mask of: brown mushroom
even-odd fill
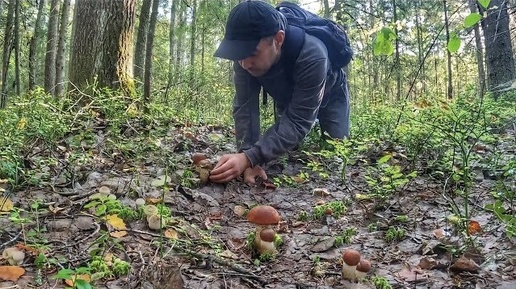
[[[248,212],[247,217],[248,221],[257,225],[255,232],[255,243],[256,247],[260,246],[261,240],[261,231],[269,225],[273,225],[278,224],[280,220],[280,216],[276,209],[270,206],[264,205],[254,207]]]
[[[261,241],[257,244],[257,249],[260,254],[270,254],[272,255],[276,253],[276,250],[274,242],[275,241],[276,233],[272,228],[266,228],[262,230],[261,229],[260,235],[260,237],[259,235]]]
[[[201,153],[194,153],[191,158],[192,158],[193,164],[196,165],[202,160],[203,160],[207,159],[206,155],[205,155]]]
[[[343,261],[342,275],[344,279],[347,279],[353,281],[355,280],[355,274],[357,265],[360,263],[361,257],[359,252],[353,249],[348,249],[346,250],[345,250],[342,257]]]
[[[369,272],[371,268],[371,264],[369,260],[365,259],[361,259],[359,263],[356,267],[356,271],[355,275],[357,280],[361,280],[366,277],[367,273]]]

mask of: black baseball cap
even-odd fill
[[[227,20],[224,38],[213,56],[231,60],[241,60],[251,56],[256,49],[260,40],[264,37],[275,35],[280,30],[285,30],[286,24],[286,20],[282,14],[271,5],[265,2],[256,0],[247,0],[236,5],[231,11]]]

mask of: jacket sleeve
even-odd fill
[[[294,87],[292,99],[284,111],[280,120],[267,130],[263,137],[250,148],[244,151],[253,166],[260,165],[276,158],[299,145],[309,132],[317,116],[318,110],[324,95],[324,91],[328,66],[327,60],[324,56],[320,58],[313,59],[302,67],[297,67],[293,74]]]
[[[235,61],[233,65],[234,71],[235,96],[233,103],[233,116],[235,124],[236,144],[238,151],[241,152],[252,147],[258,140],[260,136],[259,94],[261,87],[257,80],[253,77]]]

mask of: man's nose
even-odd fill
[[[250,58],[245,58],[247,59],[239,60],[239,64],[240,64],[242,68],[247,69],[248,69],[252,66],[252,62]]]

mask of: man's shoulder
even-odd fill
[[[314,59],[312,60],[323,58],[328,58],[328,52],[326,47],[324,43],[318,38],[314,36],[307,33],[305,33],[305,39],[304,44],[300,52],[299,58],[302,59]]]

